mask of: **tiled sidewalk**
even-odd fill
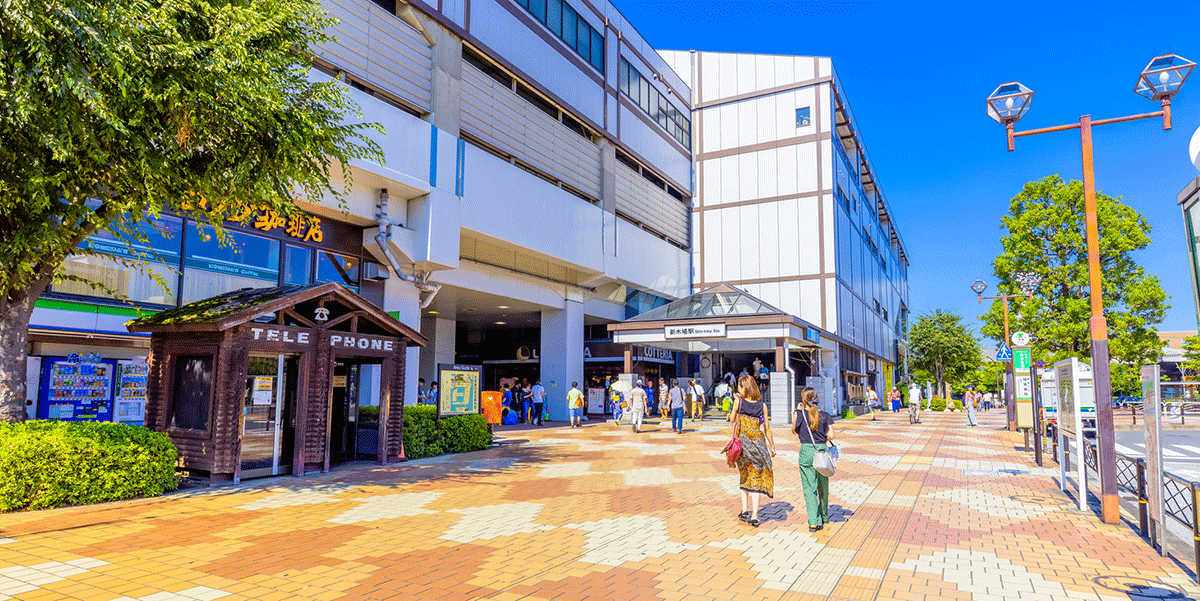
[[[775,498],[764,507],[761,529],[738,522],[737,474],[718,452],[728,438],[723,421],[689,425],[686,435],[671,434],[665,424],[636,435],[606,423],[505,433],[506,445],[484,452],[425,460],[387,467],[352,465],[318,477],[277,479],[248,486],[91,507],[0,516],[0,600],[320,599],[621,601],[639,599],[694,601],[741,599],[942,599],[1001,600],[1200,598],[1200,590],[1179,566],[1157,555],[1125,525],[1105,526],[1092,514],[1077,514],[1056,484],[1057,467],[1032,468],[1027,454],[1016,451],[1017,437],[1002,430],[1002,412],[981,413],[979,428],[966,428],[963,413],[926,415],[923,424],[909,425],[906,413],[884,414],[877,423],[864,417],[836,424],[845,451],[832,487],[832,524],[814,535],[807,531],[797,462],[798,444],[789,431],[779,432]]]

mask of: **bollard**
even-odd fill
[[[1136,481],[1139,512],[1139,521],[1140,533],[1142,537],[1147,537],[1149,532],[1148,517],[1148,500],[1146,488],[1146,462],[1144,458],[1137,459]]]
[[[1131,414],[1133,421],[1133,425],[1137,425],[1136,416],[1136,406],[1131,406]]]
[[[1191,482],[1192,504],[1192,520],[1194,543],[1194,574],[1196,574],[1196,582],[1200,585],[1200,483]]]

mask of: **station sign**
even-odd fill
[[[669,339],[721,338],[726,338],[726,325],[723,323],[715,324],[664,325],[664,338]]]

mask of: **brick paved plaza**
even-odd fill
[[[777,433],[776,498],[765,507],[758,530],[738,521],[737,476],[718,452],[727,438],[719,422],[689,425],[686,435],[671,434],[667,422],[639,435],[608,424],[503,432],[500,446],[485,452],[416,461],[388,467],[350,465],[319,477],[274,479],[226,489],[185,491],[162,498],[78,508],[0,516],[0,600],[318,599],[323,600],[621,600],[816,599],[1127,600],[1147,597],[1200,598],[1200,590],[1181,567],[1156,555],[1127,525],[1103,526],[1094,515],[1076,513],[1056,485],[1057,467],[1032,467],[1027,454],[1013,450],[1018,437],[1002,430],[1003,412],[981,413],[979,428],[966,428],[963,413],[926,415],[924,425],[910,426],[904,412],[837,423],[845,453],[832,487],[832,523],[819,533],[808,533],[796,464],[798,444],[789,432]]]

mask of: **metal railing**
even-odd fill
[[[1200,417],[1200,401],[1176,400],[1178,401],[1163,400],[1163,417],[1167,424],[1171,422],[1175,417],[1179,417],[1181,425],[1186,425],[1186,417],[1189,413],[1193,415],[1194,424],[1197,417]],[[1127,405],[1134,425],[1138,425],[1138,415],[1143,413],[1143,407],[1141,403]]]
[[[1196,579],[1200,583],[1200,482],[1192,482],[1164,470],[1162,496],[1165,516],[1169,517],[1191,530],[1193,537],[1193,568]],[[1154,540],[1155,535],[1149,526],[1146,462],[1144,458],[1136,458],[1116,453],[1116,479],[1119,487],[1137,495],[1140,533],[1142,537],[1149,537],[1166,551],[1167,540]],[[1084,454],[1084,464],[1098,475],[1098,447],[1094,441],[1088,440]]]

